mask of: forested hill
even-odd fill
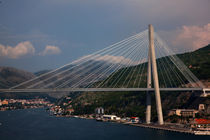
[[[210,78],[210,44],[205,47],[199,49],[195,51],[177,55],[186,65],[198,78],[199,79],[203,80],[208,79]],[[10,67],[0,67],[0,88],[6,88],[11,87],[24,81],[26,81],[35,77],[35,75],[39,75],[44,73],[49,72],[49,70],[45,70],[37,72],[34,74],[30,72],[25,71]]]
[[[147,83],[147,62],[143,63],[136,66],[132,66],[128,68],[123,68],[114,73],[108,77],[108,78],[103,81],[99,81],[96,85],[103,85],[103,87],[110,87],[110,89],[113,85],[116,87],[142,87],[146,88]],[[177,54],[178,58],[182,60],[188,69],[189,68],[199,80],[206,80],[210,79],[210,45],[207,46],[202,48],[195,51],[182,54]],[[157,67],[159,78],[159,83],[160,87],[180,87],[186,85],[188,82],[184,75],[180,71],[171,60],[169,56],[165,56],[157,59]],[[125,84],[125,81],[129,81],[129,83]],[[121,80],[116,80],[116,79],[120,79]],[[182,80],[180,83],[180,79]],[[140,82],[135,82],[138,81]]]
[[[92,93],[88,92],[80,94],[74,95],[73,106],[77,114],[89,113],[93,113],[95,108],[99,106],[104,107],[106,112],[110,114],[118,114],[122,116],[144,116],[145,108],[145,93],[135,92],[96,92]],[[180,54],[177,55],[195,75],[206,84],[210,84],[210,45],[207,46],[192,52]],[[194,95],[194,93],[161,93],[162,100],[164,113],[166,113],[169,109],[176,108],[196,108],[199,103],[206,103],[209,107],[210,111],[210,99],[206,98],[205,99]],[[8,67],[0,67],[0,88],[7,88],[15,85],[35,77],[35,75],[29,72]],[[0,97],[15,97],[14,95],[1,93]],[[155,113],[155,101],[153,103],[153,113]],[[20,96],[29,98],[30,94],[26,96],[23,94]],[[45,73],[45,71],[41,72],[35,74],[39,75],[41,73]],[[154,101],[154,96],[152,100]]]
[[[109,114],[116,114],[120,116],[139,116],[144,118],[146,93],[142,92],[89,92],[85,92],[73,97],[74,98],[73,102],[73,106],[76,114],[80,114],[93,113],[95,108],[101,106],[105,108],[105,112]],[[210,45],[207,46],[192,52],[180,54],[177,55],[195,75],[201,80],[207,84],[210,79]],[[203,98],[199,97],[196,93],[188,92],[183,93],[175,92],[171,93],[161,92],[161,95],[164,113],[166,114],[169,109],[178,108],[194,108],[196,109],[199,103],[203,103],[207,105],[207,109],[210,111],[210,98]],[[155,100],[153,95],[152,113],[155,114]],[[154,120],[156,115],[152,115]]]
[[[210,44],[206,46],[195,51],[182,54],[177,55],[185,64],[198,78],[198,79],[203,80],[210,79]]]

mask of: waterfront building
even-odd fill
[[[195,128],[209,128],[210,130],[210,120],[206,119],[196,119],[198,118],[194,119],[194,121],[193,121],[191,126]]]
[[[203,104],[199,104],[198,110],[201,111],[205,110],[205,105]]]
[[[181,109],[173,109],[169,111],[168,116],[177,115],[177,116],[181,116]]]
[[[103,115],[104,113],[104,109],[101,107],[99,107],[95,109],[95,114],[99,115]]]
[[[170,110],[168,115],[170,116],[175,115],[185,117],[195,117],[195,114],[198,113],[198,110],[190,109],[173,109],[171,110]]]
[[[131,117],[131,122],[136,123],[140,122],[139,121],[139,117]]]
[[[6,99],[2,101],[2,105],[8,105],[8,101]]]
[[[181,116],[184,117],[195,117],[195,114],[198,113],[198,110],[190,109],[184,109],[182,110],[181,111]]]
[[[74,112],[74,109],[70,108],[65,110],[67,111],[65,112],[69,112],[70,114]]]
[[[120,117],[118,117],[115,115],[103,115],[103,119],[108,120],[120,120]]]

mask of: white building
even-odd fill
[[[169,116],[175,115],[179,116],[188,117],[195,117],[195,114],[198,113],[198,110],[190,109],[174,109],[170,110],[170,111],[168,115]]]
[[[205,110],[205,105],[203,104],[199,104],[198,110],[200,111]]]
[[[117,115],[103,115],[103,119],[112,120],[120,120],[122,118],[115,116]]]
[[[96,114],[100,115],[104,114],[104,109],[101,107],[97,108],[96,107],[95,112]]]

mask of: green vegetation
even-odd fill
[[[189,53],[179,54],[178,56],[189,68],[198,78],[198,79],[205,80],[209,79],[210,77],[210,44],[203,48],[201,48],[193,52]]]
[[[106,80],[95,83],[95,85],[103,85],[103,87],[146,87],[147,77],[147,63],[144,63],[139,65],[121,69],[109,76]],[[210,45],[190,53],[179,54],[178,56],[185,64],[198,78],[202,80],[206,80],[210,78],[210,49]],[[168,88],[169,87],[175,87],[182,86],[183,83],[187,83],[188,82],[186,78],[184,78],[184,76],[178,69],[171,61],[168,57],[164,57],[157,59],[159,82],[160,87],[165,87],[166,83]],[[128,85],[124,84],[128,82],[124,82],[126,81],[130,81]],[[182,83],[181,84],[180,79],[183,79]],[[165,63],[165,66],[162,64]],[[176,76],[179,75],[179,77]]]
[[[115,114],[121,116],[138,116],[144,119],[145,114],[146,92],[85,92],[80,94],[74,95],[72,105],[75,110],[75,114],[89,114],[94,113],[94,109],[101,106],[105,108],[105,113],[110,114]],[[209,98],[203,98],[199,97],[200,93],[185,92],[183,93],[177,92],[169,93],[165,92],[161,92],[162,103],[163,107],[163,113],[166,115],[170,109],[175,108],[197,108],[199,103],[203,103],[210,106],[210,102]],[[210,45],[205,47],[190,53],[179,54],[178,56],[195,75],[201,80],[210,80]],[[109,87],[113,81],[117,78],[117,75],[123,70],[121,69],[110,78],[103,83],[105,83],[105,87]],[[153,121],[157,120],[156,115],[155,102],[155,98],[153,93],[152,95],[152,117]],[[141,84],[142,86],[146,87],[146,68],[143,72],[144,74],[142,79],[145,79]],[[126,77],[122,77],[121,81],[115,87],[121,87]],[[134,78],[139,76],[137,72],[134,72]],[[134,79],[131,79],[131,83],[134,83]],[[171,78],[175,76],[171,73]],[[161,57],[157,62],[161,61]],[[164,85],[160,82],[160,86]],[[136,67],[142,67],[140,65]],[[161,77],[159,79],[161,82]]]
[[[110,114],[115,114],[119,116],[138,116],[144,119],[145,112],[146,94],[145,92],[86,92],[82,93],[75,93],[70,95],[73,100],[72,104],[76,114],[89,114],[94,113],[95,108],[101,106],[105,108],[105,113]],[[178,56],[186,65],[200,80],[204,80],[204,82],[208,82],[210,79],[210,45],[205,47],[189,53],[179,54]],[[164,114],[166,115],[168,111],[173,108],[194,108],[196,109],[199,103],[203,103],[209,106],[210,111],[210,97],[206,98],[200,98],[199,93],[185,92],[184,93],[174,92],[167,93],[165,92],[161,92],[161,96]],[[12,68],[4,67],[0,67],[0,88],[7,88],[15,85],[22,82],[30,79],[35,76],[31,73],[19,70]],[[5,93],[1,93],[0,96],[1,99],[6,98],[27,98],[47,98],[53,101],[56,100],[50,96],[63,96],[63,94],[55,94],[57,95],[49,94],[21,93],[17,94]],[[139,79],[141,75],[137,72],[142,68],[142,64],[134,67],[137,67],[137,69],[128,68],[127,75],[129,70],[133,73],[133,77],[128,77],[127,81],[128,79],[131,85],[137,86],[137,82],[135,85],[135,78]],[[123,68],[112,75],[107,80],[103,81],[105,87],[109,87],[123,70]],[[157,120],[156,116],[155,99],[154,94],[152,94],[152,117],[153,121]],[[143,71],[142,82],[140,83],[141,87],[146,87],[146,80],[147,64],[144,64],[145,69]],[[126,76],[123,76],[117,84],[116,87],[121,87],[126,79]],[[56,102],[62,105],[63,98],[62,98]],[[166,58],[161,58],[156,61],[159,66],[161,60]],[[36,73],[38,75],[44,73],[48,71],[43,71]],[[170,79],[175,77],[173,73],[170,73]],[[165,85],[163,82],[160,82],[160,87]],[[172,69],[176,69],[173,65],[169,64]],[[163,81],[161,75],[158,80]],[[174,84],[178,84],[178,82],[174,81]],[[160,69],[158,69],[159,74],[160,76]],[[164,72],[163,75],[167,75]]]

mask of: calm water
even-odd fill
[[[204,140],[210,140],[210,136],[197,136],[185,134],[155,130],[131,126],[107,122],[97,122],[94,120],[90,120],[74,118],[58,118],[53,116],[49,116],[47,112],[43,109],[30,109],[26,110],[21,110],[0,112],[0,139],[3,140],[49,140],[47,139],[54,140],[98,140],[113,140],[111,139],[120,140],[180,140],[188,140],[186,139],[195,140],[201,139]]]

